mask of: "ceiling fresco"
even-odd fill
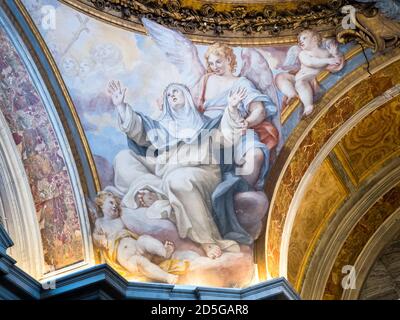
[[[103,191],[95,201],[99,208],[110,202],[119,209],[127,232],[150,237],[155,246],[164,246],[164,250],[175,251],[173,258],[165,261],[169,268],[188,273],[180,277],[180,281],[225,286],[244,286],[253,281],[253,242],[260,236],[268,206],[268,200],[262,191],[269,170],[289,134],[302,118],[310,115],[314,110],[314,101],[327,87],[317,85],[315,78],[318,73],[325,70],[336,78],[356,67],[358,63],[345,62],[345,53],[352,50],[351,46],[339,46],[333,38],[322,38],[317,31],[304,31],[299,39],[299,44],[283,47],[268,46],[256,48],[196,45],[180,33],[148,20],[142,20],[150,37],[121,30],[93,19],[55,1],[25,2],[25,6],[35,22],[59,68],[78,113],[96,163]],[[126,133],[132,139],[134,133],[125,129],[118,106],[123,101],[129,103],[146,120],[145,131],[156,125],[153,120],[165,118],[166,98],[171,83],[181,83],[190,88],[192,96],[187,96],[185,100],[205,108],[204,117],[216,120],[221,113],[218,105],[225,102],[219,93],[227,90],[240,96],[241,90],[245,90],[252,100],[244,98],[243,113],[248,108],[256,108],[246,119],[265,140],[255,142],[255,151],[247,151],[243,157],[254,157],[255,171],[246,178],[242,186],[229,177],[230,171],[223,172],[222,182],[213,174],[214,166],[202,171],[202,175],[210,175],[208,181],[216,180],[215,185],[203,189],[197,197],[212,197],[213,201],[204,208],[204,221],[200,221],[202,201],[194,196],[188,203],[178,196],[183,186],[170,185],[171,181],[185,179],[181,172],[188,171],[187,175],[195,174],[199,167],[192,174],[185,165],[177,173],[159,164],[152,170],[147,162],[139,164],[130,143],[125,140]],[[112,241],[117,250],[121,239],[106,239],[102,218],[97,218],[94,224],[93,239],[110,264],[119,264],[114,252],[103,244]],[[293,110],[283,126],[281,122],[281,113],[298,95],[307,107]],[[43,6],[54,8],[56,27],[47,29],[43,23]],[[263,101],[266,121],[262,128],[257,118],[257,106],[255,101]],[[321,59],[321,64],[308,69],[300,61],[303,54],[306,60],[310,51],[310,59]],[[163,282],[174,282],[176,278],[174,271],[164,270]],[[188,259],[191,263],[188,271],[181,271],[172,261],[180,264]],[[194,115],[181,121],[191,121],[190,126],[195,126],[203,120]],[[170,219],[175,225],[165,224],[165,220],[158,221],[146,218],[154,215]],[[204,188],[202,180],[190,180],[193,188]],[[149,175],[148,186],[136,179],[142,174]],[[205,230],[200,227],[210,221],[211,213],[216,221]],[[234,213],[229,203],[234,202],[237,218],[228,223]],[[199,211],[192,217],[187,206],[195,206]],[[190,94],[184,86],[174,85],[185,94]],[[221,65],[221,59],[229,59],[230,65]],[[171,203],[159,208],[165,198]],[[118,196],[123,201],[113,200],[108,196]],[[221,73],[223,81],[212,75]],[[223,279],[222,274],[228,274],[230,279]],[[159,280],[159,274],[149,280]],[[127,97],[117,96],[123,91]],[[126,268],[128,261],[121,264]],[[174,243],[174,248],[167,244]]]
[[[67,165],[65,160],[67,156],[60,146],[58,133],[59,129],[54,128],[50,119],[51,117],[24,64],[16,49],[2,28],[0,29],[1,53],[0,71],[2,75],[0,108],[8,124],[24,165],[32,193],[43,246],[44,264],[43,273],[48,273],[82,261],[84,257],[81,227],[79,220],[78,207]]]
[[[73,197],[68,188],[68,169],[50,167],[65,174],[64,190],[44,203],[39,201],[46,190],[55,190],[48,176],[32,177],[32,192],[41,224],[48,210],[56,214],[62,206],[69,208],[63,218],[48,218],[47,230],[52,235],[42,237],[44,250],[51,246],[54,258],[45,255],[46,268],[59,269],[84,260],[94,264],[107,263],[129,281],[138,281],[240,288],[271,278],[286,277],[303,298],[338,299],[348,296],[341,284],[343,265],[360,265],[369,240],[384,232],[381,228],[395,213],[399,205],[398,188],[394,166],[399,157],[399,92],[400,25],[393,14],[399,8],[390,0],[385,7],[370,1],[325,0],[317,1],[203,1],[37,0],[18,0],[13,5],[1,5],[21,32],[15,21],[24,19],[40,45],[28,47],[32,54],[45,56],[51,67],[40,69],[41,74],[54,73],[74,115],[64,126],[69,128],[72,122],[80,129],[76,137],[84,146],[96,190],[89,191],[85,177],[80,177],[84,189],[85,213],[74,213]],[[23,142],[21,158],[30,158],[30,152],[41,159],[24,162],[28,176],[43,171],[47,153],[51,163],[62,163],[62,154],[53,150],[47,140],[40,144],[43,134],[23,115],[9,124],[18,147]],[[2,63],[2,80],[10,79],[15,63],[10,60]],[[374,191],[368,207],[361,213],[362,194]],[[10,96],[10,83],[4,83],[3,114]],[[26,148],[27,129],[36,140],[32,150]],[[372,185],[377,180],[391,187],[377,192]],[[24,122],[26,130],[13,131],[16,120]],[[336,232],[339,240],[334,243],[328,237]],[[85,239],[89,239],[94,251],[86,249]],[[65,261],[56,249],[65,250]],[[52,151],[59,157],[52,162]],[[13,43],[4,38],[10,49]],[[75,152],[70,159],[80,157]],[[38,171],[30,168],[39,164]]]

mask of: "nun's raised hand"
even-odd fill
[[[107,91],[110,96],[112,100],[113,105],[116,107],[122,106],[125,102],[125,96],[127,88],[122,88],[121,83],[117,81],[112,80],[109,84],[107,90]]]

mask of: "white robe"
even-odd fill
[[[212,216],[212,207],[211,196],[215,188],[221,181],[220,167],[217,161],[209,165],[209,159],[212,154],[207,143],[203,143],[199,149],[197,144],[180,144],[169,152],[160,153],[157,157],[141,156],[130,150],[124,150],[117,154],[114,161],[115,178],[114,185],[124,195],[123,204],[128,207],[135,208],[139,205],[135,201],[135,197],[138,191],[146,188],[152,190],[158,194],[160,200],[155,202],[150,209],[153,218],[167,218],[174,222],[181,238],[188,238],[199,244],[217,244],[223,251],[240,251],[238,244],[231,240],[223,240],[215,223]],[[140,145],[149,145],[143,126],[141,117],[133,111],[131,107],[127,106],[125,116],[119,116],[119,128],[131,139]],[[221,141],[221,136],[231,144],[238,140],[240,136],[239,129],[240,125],[227,107],[221,122],[220,130],[216,130],[212,135],[216,141]]]

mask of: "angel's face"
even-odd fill
[[[111,196],[107,196],[104,200],[102,207],[102,212],[103,210],[104,215],[110,219],[115,219],[119,217],[119,211],[118,204],[115,198]]]
[[[92,69],[93,63],[91,63],[91,61],[87,59],[85,59],[79,64],[80,75],[85,76],[89,74]]]
[[[68,57],[63,60],[62,65],[63,70],[67,76],[74,76],[78,74],[79,70],[78,64],[76,60],[72,58]]]
[[[177,110],[182,108],[185,104],[185,98],[183,93],[181,89],[174,87],[172,87],[167,90],[167,99],[169,104],[173,109]]]
[[[304,32],[300,34],[298,38],[299,45],[302,50],[308,50],[312,48],[319,43],[315,35],[310,32]]]
[[[212,72],[218,75],[225,75],[231,73],[231,69],[230,62],[229,58],[228,58],[214,54],[210,54],[207,61],[208,65]]]

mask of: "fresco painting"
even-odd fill
[[[44,273],[51,272],[76,263],[83,260],[83,254],[82,235],[71,182],[63,154],[49,116],[38,92],[23,62],[19,56],[16,49],[4,30],[0,27],[0,75],[0,109],[8,123],[15,143],[19,152],[27,174],[33,197],[42,240],[45,268]]]
[[[269,202],[264,190],[265,182],[285,139],[281,117],[282,110],[297,96],[304,106],[296,122],[312,114],[315,102],[321,90],[315,78],[323,70],[338,72],[345,66],[343,52],[334,39],[322,39],[318,33],[308,29],[299,34],[297,45],[276,47],[232,47],[227,44],[196,45],[180,33],[143,18],[147,36],[118,29],[78,13],[56,1],[41,0],[24,2],[55,59],[77,110],[97,166],[103,190],[89,203],[93,240],[103,259],[130,280],[135,280],[228,287],[244,287],[255,281],[253,248],[265,225]],[[51,5],[56,11],[56,28],[45,28],[41,22],[41,7]]]

